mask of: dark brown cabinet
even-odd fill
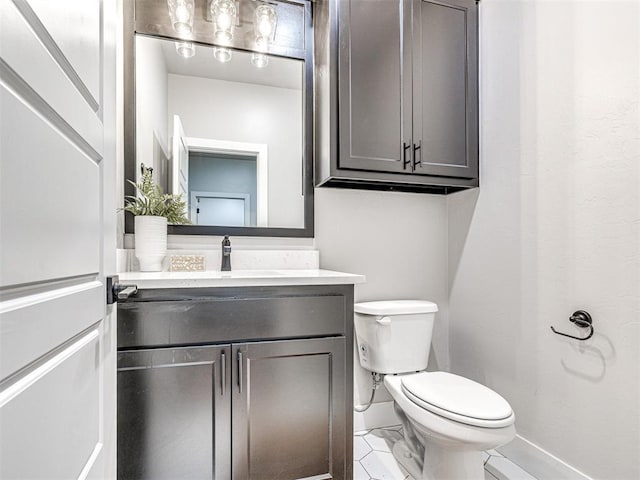
[[[395,0],[381,1],[359,0],[328,0],[319,2],[314,14],[316,37],[316,185],[359,188],[386,189],[447,193],[478,185],[478,93],[477,6],[475,0]]]
[[[261,287],[140,290],[135,297],[118,304],[118,479],[152,479],[287,480],[318,478],[346,480],[352,477],[352,350],[353,286],[331,286]]]

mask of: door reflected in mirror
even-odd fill
[[[220,54],[219,48],[138,35],[135,46],[136,84],[136,148],[137,172],[142,162],[153,167],[155,179],[165,191],[182,194],[188,204],[188,217],[194,225],[304,228],[303,163],[304,61],[230,49]]]

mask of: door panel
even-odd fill
[[[231,361],[222,361],[223,357],[230,360],[230,345],[223,346],[168,348],[152,350],[121,351],[118,355],[118,479],[160,480],[216,478],[222,480],[230,478],[230,451],[229,447],[231,422],[230,397]]]
[[[97,152],[102,156],[103,146],[102,124],[94,110],[95,105],[88,104],[76,87],[41,42],[40,38],[34,35],[31,26],[11,2],[4,2],[0,19],[0,56],[9,68],[34,90],[51,108]]]
[[[398,172],[404,171],[403,159],[404,155],[403,142],[410,143],[411,128],[410,89],[411,83],[410,66],[402,55],[402,48],[409,38],[403,24],[403,0],[383,1],[349,0],[339,3],[340,15],[340,43],[347,45],[340,49],[339,87],[340,127],[339,168],[346,168]],[[404,91],[407,80],[409,91]],[[405,124],[409,127],[405,133]]]
[[[60,3],[48,0],[14,0],[28,19],[32,11],[37,19],[34,23],[40,36],[60,65],[73,80],[78,90],[84,92],[86,101],[90,104],[95,103],[96,111],[100,99],[101,77],[101,67],[100,63],[102,43],[101,30],[101,0],[66,0],[62,9]]]
[[[0,336],[0,475],[3,479],[44,478],[114,478],[115,472],[115,313],[112,307],[105,308],[104,273],[115,271],[115,44],[116,2],[85,0],[61,3],[41,0],[0,1]]]
[[[61,288],[18,298],[12,301],[0,302],[0,382],[53,349],[100,320],[104,313],[104,288],[101,282],[93,281],[79,285]],[[76,308],[83,315],[70,315]]]
[[[474,0],[447,0],[438,3],[422,0],[414,0],[414,57],[413,68],[414,82],[413,123],[415,151],[415,161],[420,162],[414,171],[419,174],[440,175],[467,178],[477,177],[478,142],[477,131],[477,77],[476,60],[477,56],[476,7]]]
[[[65,136],[49,122],[45,121],[51,112],[35,100],[31,103],[9,91],[2,85],[0,89],[0,158],[0,202],[3,206],[0,224],[2,239],[0,246],[0,287],[96,273],[100,270],[101,212],[101,174],[98,162],[83,150],[78,139]]]
[[[345,352],[345,337],[324,339],[266,342],[234,345],[233,422],[233,479],[289,480],[303,478],[345,478],[345,376],[337,366],[343,365]]]
[[[90,470],[103,446],[100,435],[100,341],[99,329],[93,329],[36,369],[0,392],[0,479],[68,479],[80,477],[82,472]]]

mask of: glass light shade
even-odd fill
[[[194,20],[194,0],[167,0],[170,17],[174,31],[179,34],[184,35],[191,34]]]
[[[230,49],[222,47],[214,47],[213,52],[214,58],[222,63],[226,63],[230,61],[232,58],[232,52]]]
[[[221,43],[226,44],[231,42],[233,35],[233,29],[235,22],[237,12],[235,2],[231,0],[212,0],[211,9],[214,25],[214,33],[215,41]]]
[[[195,54],[195,45],[190,42],[175,42],[176,53],[181,56],[185,58],[192,58]]]
[[[251,63],[257,68],[265,68],[268,64],[268,56],[262,53],[257,53],[253,52],[251,58]]]
[[[275,9],[272,5],[262,4],[255,9],[254,18],[254,27],[256,38],[264,38],[269,42],[273,36],[276,27],[277,17]]]

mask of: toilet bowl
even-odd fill
[[[355,304],[355,327],[361,366],[373,372],[385,374],[384,384],[393,398],[395,409],[403,424],[404,438],[395,443],[392,450],[397,460],[415,479],[436,480],[484,480],[482,451],[510,442],[515,436],[515,416],[507,401],[489,388],[466,378],[446,372],[426,372],[434,319],[438,307],[434,303],[422,301],[386,301]]]

